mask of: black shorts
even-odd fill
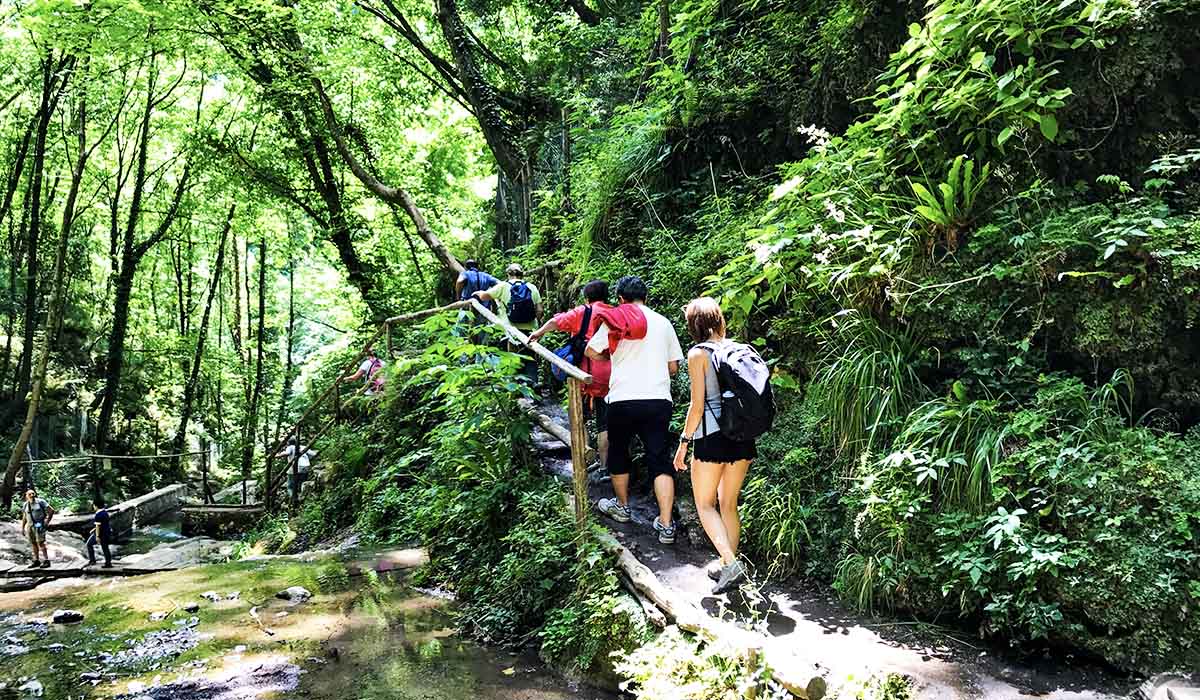
[[[635,436],[641,440],[645,451],[645,466],[651,479],[664,474],[674,476],[672,457],[669,451],[669,433],[672,414],[672,403],[668,400],[633,400],[612,403],[607,406],[609,442],[608,469],[613,476],[629,474],[632,467],[632,460],[630,451],[632,440]]]
[[[695,459],[705,462],[722,464],[726,464],[744,460],[757,458],[756,445],[753,440],[745,441],[739,441],[728,438],[724,433],[719,431],[693,440]]]
[[[608,431],[608,405],[602,397],[584,396],[584,414],[585,420],[594,420],[595,426],[595,433],[602,433]]]

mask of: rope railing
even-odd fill
[[[294,483],[298,484],[298,464],[301,454],[301,427],[324,403],[332,398],[333,417],[319,428],[307,446],[311,447],[339,420],[341,411],[340,388],[345,375],[356,367],[367,355],[367,350],[384,335],[389,360],[392,353],[392,327],[415,322],[448,312],[471,309],[489,324],[500,328],[514,344],[526,348],[561,371],[567,377],[568,395],[569,439],[573,468],[573,486],[576,520],[581,528],[586,522],[587,434],[583,416],[583,385],[591,383],[592,375],[567,362],[491,311],[476,299],[473,298],[385,319],[351,362],[347,364],[330,386],[318,396],[295,423],[266,455],[264,500],[268,509],[274,507],[274,494],[290,471]],[[276,456],[294,436],[296,446],[284,470],[274,475],[272,468]],[[292,507],[298,504],[300,488],[293,488]]]

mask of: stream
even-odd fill
[[[557,700],[569,698],[608,700],[616,696],[568,682],[546,668],[532,651],[492,648],[457,635],[454,602],[446,596],[410,587],[402,571],[378,573],[338,559],[308,557],[263,559],[201,566],[156,575],[104,580],[78,580],[0,597],[0,700],[110,698],[129,700],[252,700],[256,698],[300,698],[326,700]],[[67,608],[83,613],[82,623],[51,623],[55,611]],[[313,593],[310,599],[281,599],[275,594],[296,585]]]

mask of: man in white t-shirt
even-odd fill
[[[674,328],[667,319],[644,305],[648,290],[640,278],[631,276],[619,279],[616,291],[621,305],[604,314],[603,321],[587,345],[586,354],[593,359],[602,359],[607,352],[611,357],[611,374],[607,398],[609,445],[608,466],[616,499],[600,499],[598,509],[618,522],[627,522],[631,519],[628,503],[628,488],[632,463],[630,452],[632,438],[637,435],[645,449],[646,470],[652,479],[659,512],[654,524],[660,543],[674,543],[675,527],[672,518],[675,484],[668,436],[672,414],[671,376],[677,372],[684,355]]]
[[[296,436],[294,435],[289,438],[286,448],[276,455],[277,458],[287,458],[285,466],[288,476],[288,490],[290,499],[294,502],[304,481],[309,478],[311,465],[311,458],[315,457],[317,453],[304,445],[297,446]],[[294,460],[296,464],[295,474],[292,473],[292,464]]]

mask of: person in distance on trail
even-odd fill
[[[95,548],[98,543],[103,553],[105,562],[102,568],[112,568],[112,556],[110,550],[110,544],[113,540],[110,519],[110,515],[101,497],[96,497],[93,502],[96,509],[93,520],[94,524],[93,529],[86,542],[89,562],[92,566],[96,564]]]
[[[33,552],[33,562],[30,568],[50,568],[50,560],[46,543],[46,534],[50,523],[55,511],[45,500],[38,497],[35,490],[31,488],[26,491],[24,504],[22,508],[22,528],[30,542]]]
[[[524,280],[524,271],[520,264],[512,263],[506,269],[507,281],[499,282],[486,290],[474,292],[473,296],[483,301],[494,301],[498,303],[498,314],[516,328],[527,333],[532,332],[542,313],[542,299],[539,289],[533,284]],[[538,371],[536,357],[532,350],[510,341],[508,345],[510,351],[524,356],[521,372],[527,382],[532,386],[537,385]]]
[[[464,269],[458,276],[455,284],[456,296],[461,300],[466,300],[479,291],[485,291],[498,284],[499,280],[487,272],[480,270],[478,262],[472,259],[468,259],[463,263]]]
[[[287,446],[274,457],[281,458],[287,457],[286,468],[288,472],[288,486],[289,498],[294,499],[299,493],[303,483],[308,479],[310,474],[311,460],[317,453],[306,446],[297,446],[297,441],[294,433],[288,440]],[[291,469],[293,458],[296,462],[295,476],[293,476]]]
[[[741,524],[738,512],[739,494],[751,463],[757,455],[754,437],[769,427],[774,411],[769,385],[769,370],[755,351],[726,337],[726,323],[718,303],[712,297],[701,297],[690,302],[684,310],[688,332],[696,344],[688,353],[688,373],[690,381],[690,401],[674,462],[676,471],[684,471],[689,443],[694,444],[692,479],[694,499],[701,524],[720,557],[709,569],[709,576],[717,581],[713,594],[727,593],[746,579],[746,570],[737,555]],[[752,387],[758,400],[741,401],[743,396],[733,390],[742,386]],[[737,387],[732,385],[728,376],[730,371],[736,372]],[[729,414],[723,422],[723,404],[726,400]],[[718,373],[718,360],[727,365]],[[747,378],[743,385],[738,378]]]
[[[366,357],[360,364],[356,372],[343,378],[343,381],[353,382],[365,377],[362,394],[370,396],[382,391],[384,383],[384,375],[382,371],[384,363],[376,354],[373,347],[367,347],[366,352]]]
[[[601,313],[601,323],[586,348],[587,356],[596,361],[608,356],[611,360],[610,388],[607,396],[609,439],[608,469],[611,475],[615,498],[600,499],[598,510],[620,523],[631,520],[628,497],[631,463],[630,445],[636,435],[644,446],[646,470],[652,479],[659,512],[653,524],[660,543],[669,544],[675,540],[675,525],[672,519],[675,486],[668,441],[672,411],[671,376],[676,373],[684,356],[675,330],[668,320],[645,305],[648,288],[637,276],[627,276],[618,281],[616,291],[620,305]]]
[[[607,397],[612,363],[606,356],[596,360],[583,355],[583,349],[601,324],[601,314],[612,309],[608,302],[609,294],[608,283],[602,280],[592,280],[583,287],[585,303],[570,310],[558,314],[530,334],[531,340],[538,340],[553,329],[572,335],[572,343],[571,360],[594,377],[592,382],[583,388],[585,417],[589,420],[594,419],[600,468],[607,467],[608,443]]]

